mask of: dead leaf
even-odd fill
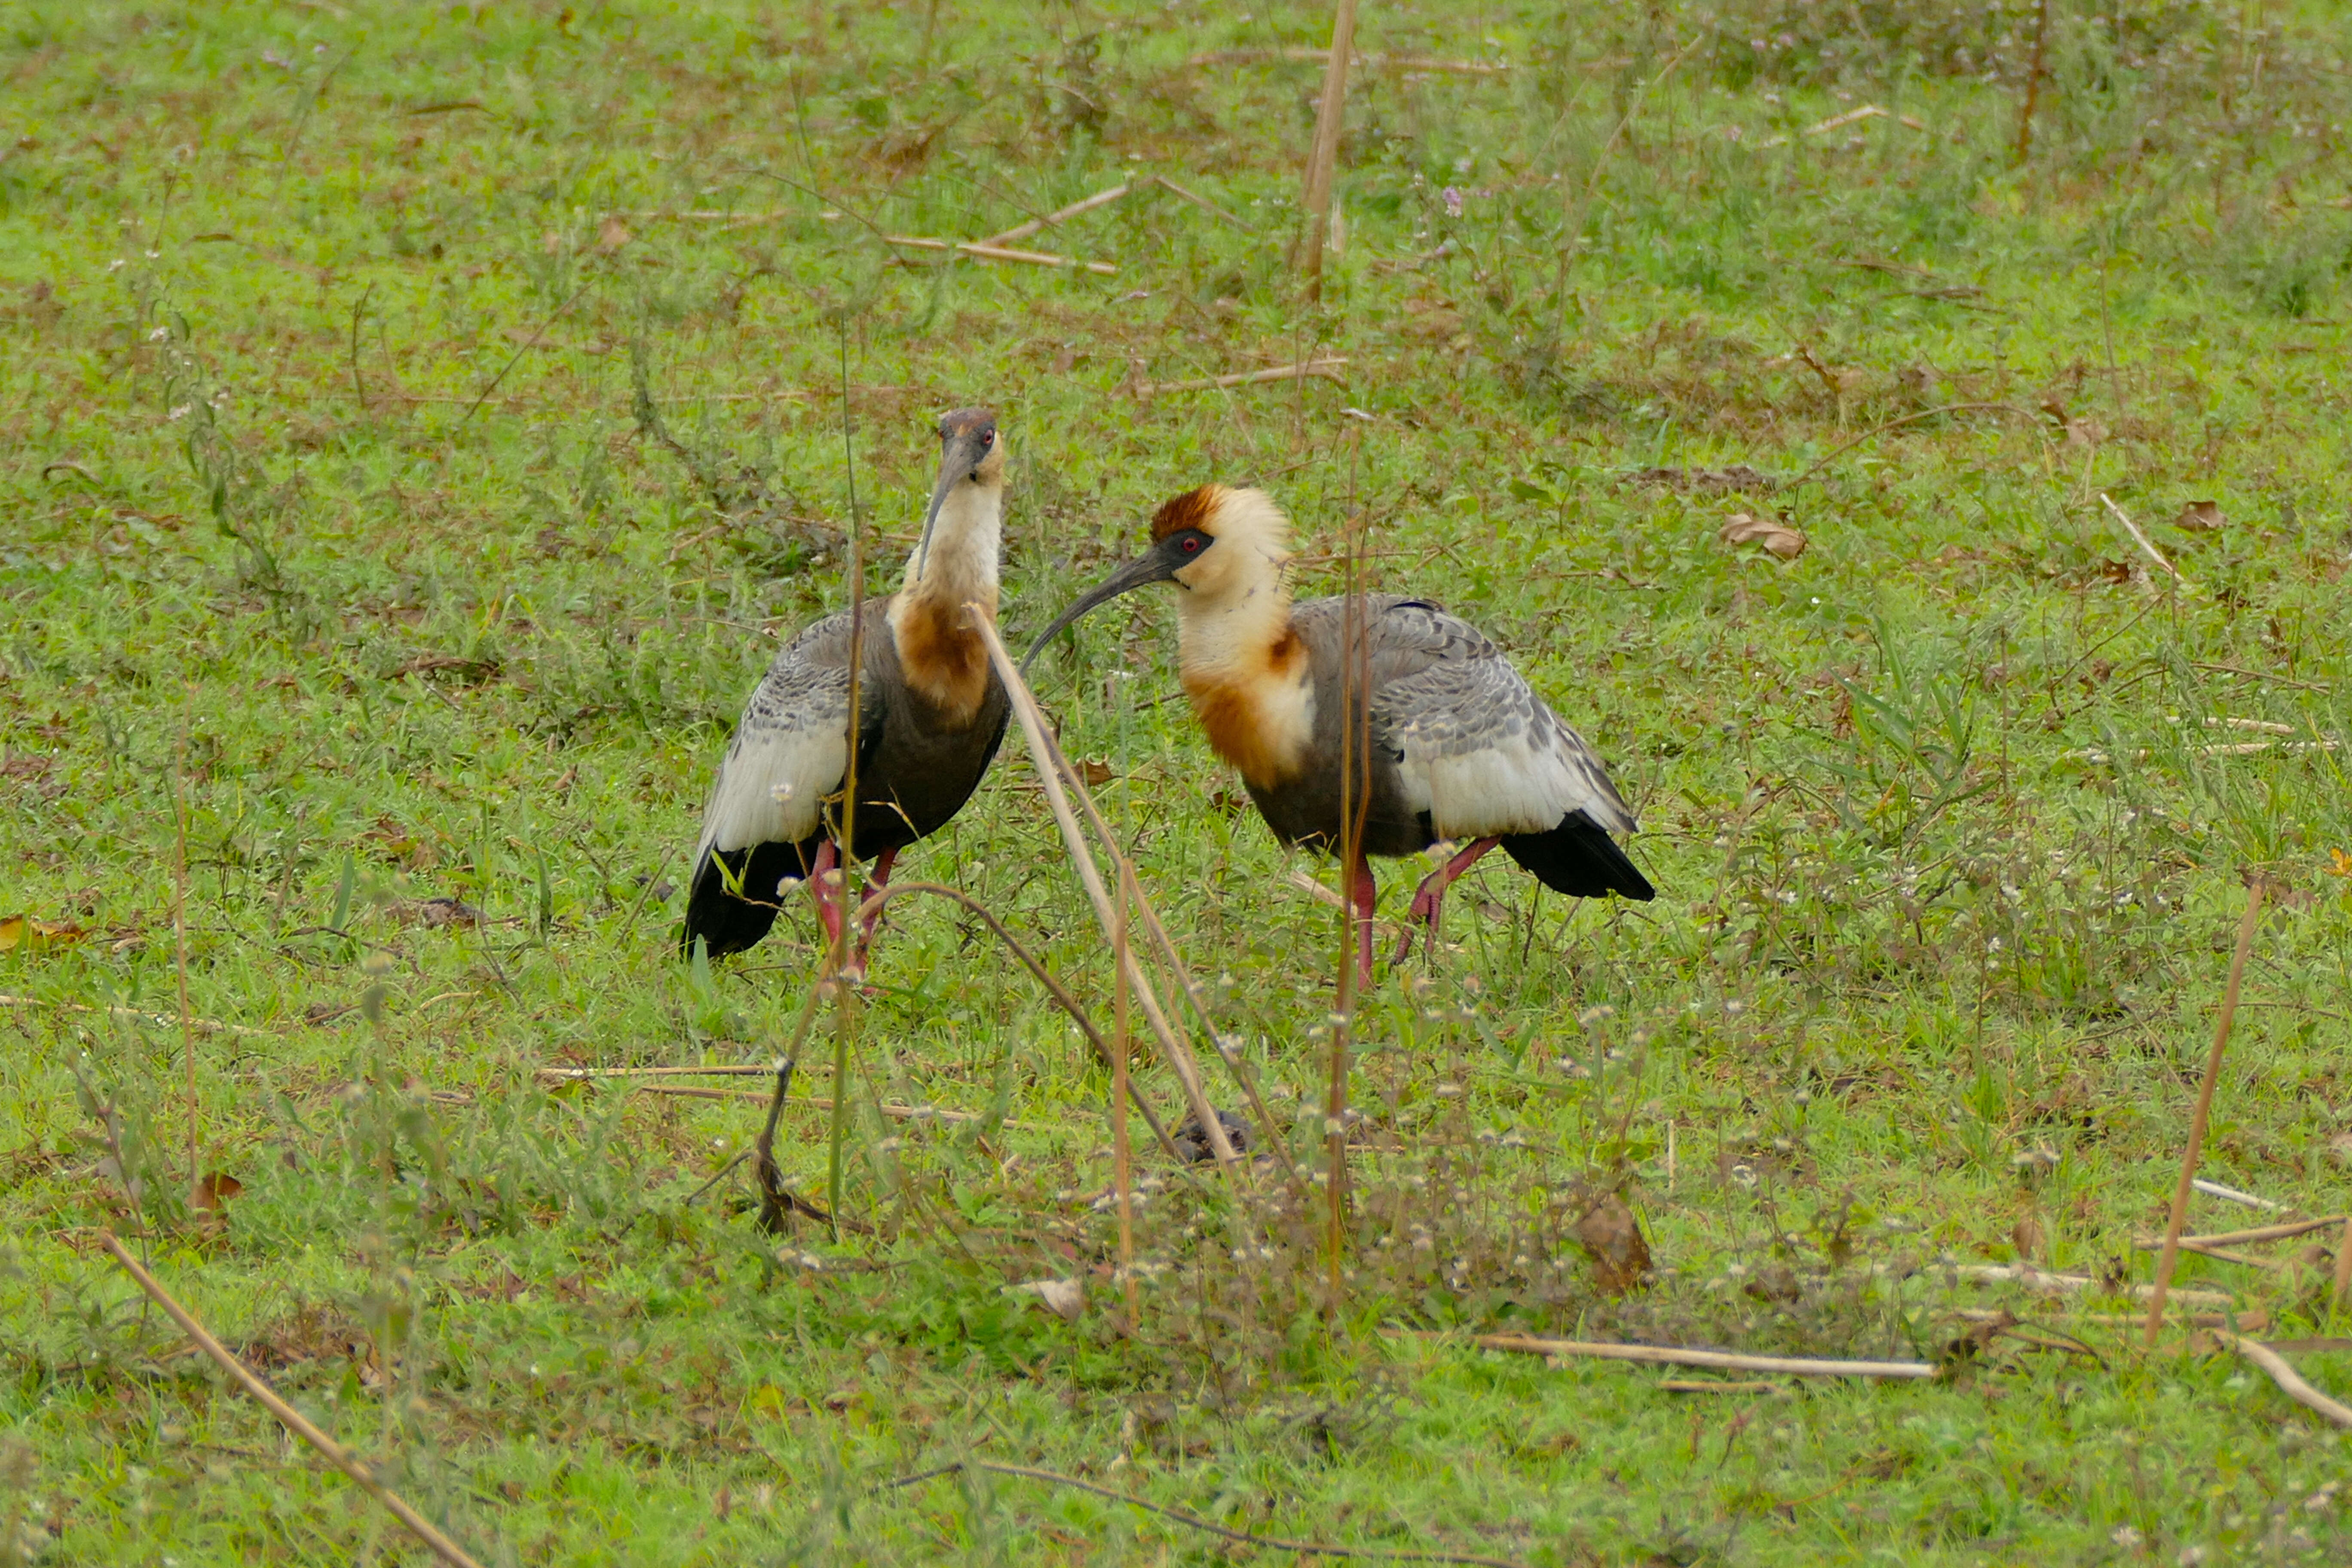
[[[454,897],[437,896],[418,901],[413,908],[419,921],[430,930],[454,925],[479,927],[482,918],[479,910]]]
[[[2066,419],[2064,426],[2066,445],[2084,448],[2094,448],[2105,441],[2109,434],[2107,427],[2095,419],[2084,417]]]
[[[1083,1312],[1085,1289],[1078,1279],[1049,1279],[1021,1283],[1008,1288],[1011,1291],[1034,1295],[1044,1306],[1066,1321],[1076,1322]]]
[[[633,237],[632,233],[617,216],[606,215],[599,226],[596,246],[598,249],[607,255],[614,253],[630,242]]]
[[[1780,560],[1793,560],[1803,552],[1808,542],[1803,533],[1778,519],[1756,517],[1743,512],[1733,514],[1718,531],[1721,542],[1733,546],[1756,543]]]
[[[2030,1213],[2021,1215],[2012,1228],[2011,1238],[2019,1258],[2038,1263],[2045,1258],[2046,1236],[2043,1227],[2036,1215]]]
[[[1637,1220],[1621,1194],[1610,1191],[1579,1222],[1575,1237],[1593,1265],[1596,1280],[1605,1293],[1617,1296],[1646,1287],[1652,1268],[1652,1255]]]
[[[42,776],[54,768],[56,758],[39,753],[8,754],[0,760],[0,776],[30,778]]]
[[[2171,527],[2187,531],[2217,531],[2222,527],[2226,520],[2217,502],[2209,499],[2186,501],[2171,521]]]
[[[0,953],[16,952],[29,956],[71,945],[88,934],[84,928],[71,921],[51,923],[24,914],[0,919]]]
[[[1081,778],[1087,786],[1099,786],[1108,783],[1115,776],[1112,769],[1108,763],[1094,760],[1085,760],[1078,764],[1078,771]]]
[[[197,1183],[193,1197],[194,1206],[200,1210],[219,1211],[228,1200],[238,1196],[244,1190],[243,1184],[232,1175],[216,1171],[204,1174]]]
[[[2326,868],[2327,874],[2341,878],[2352,878],[2352,855],[2339,847],[2331,850],[2331,864]]]
[[[1246,809],[1252,803],[1246,795],[1220,787],[1210,795],[1210,804],[1218,811],[1229,815],[1237,814]]]

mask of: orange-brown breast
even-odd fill
[[[963,605],[924,597],[910,605],[898,626],[898,655],[908,685],[941,710],[952,724],[969,724],[976,715],[986,695],[989,664],[986,649],[976,629],[967,625]]]
[[[1187,673],[1183,682],[1196,716],[1213,749],[1240,771],[1245,780],[1261,787],[1271,787],[1293,776],[1304,762],[1308,736],[1280,732],[1271,716],[1276,691],[1297,679],[1307,651],[1294,629],[1287,628],[1252,668],[1239,672]]]

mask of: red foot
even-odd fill
[[[1422,881],[1411,904],[1407,923],[1392,963],[1402,963],[1411,952],[1415,921],[1426,925],[1429,937],[1427,951],[1434,957],[1438,932],[1438,923],[1443,897],[1451,884],[1500,843],[1496,837],[1475,839]]]

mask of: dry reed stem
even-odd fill
[[[886,243],[901,247],[959,254],[978,259],[1078,269],[1102,276],[1115,276],[1118,268],[1113,264],[1096,261],[1083,261],[1060,255],[1008,248],[985,243],[952,242],[925,237],[886,237]]]
[[[1336,0],[1333,30],[1312,143],[1302,184],[1302,212],[1307,223],[1298,263],[1311,298],[1320,298],[1322,252],[1328,237],[1338,149],[1343,129],[1348,75],[1353,50],[1357,0]]]
[[[453,1568],[479,1568],[476,1559],[374,1476],[367,1466],[303,1415],[223,1345],[136,1260],[111,1231],[100,1232],[100,1240],[140,1289],[176,1323],[198,1350],[214,1362],[286,1427],[374,1498],[427,1548]]]
[[[2191,1184],[2197,1192],[2246,1207],[2270,1212],[2284,1212],[2288,1205],[2200,1177]]]
[[[1139,899],[1134,910],[1223,1066],[1249,1104],[1268,1150],[1282,1148],[1286,1134],[1265,1102],[1255,1079],[1241,1060],[1225,1048],[1222,1034],[1188,965],[1150,902]],[[1120,874],[1134,887],[1140,887],[1136,869],[1067,757],[1055,745],[1055,762],[1068,790]],[[1292,1163],[1284,1160],[1276,1164],[1303,1209],[1309,1197]],[[1310,879],[1318,891],[1328,891]]]
[[[1139,1326],[1139,1289],[1134,1273],[1131,1152],[1126,1112],[1129,1087],[1129,1021],[1128,972],[1130,962],[1129,913],[1134,887],[1127,868],[1122,864],[1118,869],[1117,924],[1114,938],[1115,954],[1112,1121],[1118,1234],[1119,1275],[1124,1293],[1128,1331],[1135,1332]]]
[[[1124,198],[1134,187],[1130,184],[1124,183],[1065,206],[1042,217],[1033,219],[971,243],[976,248],[996,250],[1038,233],[1046,227],[1058,226],[1071,218]]]
[[[1481,1349],[1543,1355],[1614,1360],[1647,1364],[1679,1365],[1795,1375],[1926,1380],[1937,1374],[1935,1363],[1776,1357],[1691,1348],[1573,1341],[1513,1335],[1482,1334],[1471,1336],[1470,1343]]]
[[[2258,877],[2248,885],[2246,905],[2210,1050],[2201,1080],[2149,1301],[2143,1347],[2152,1349],[2160,1328],[2166,1296],[2178,1261],[2188,1207],[2209,1122],[2210,1108],[2268,884]]]
[[[1164,395],[1224,389],[1237,386],[1317,378],[1343,382],[1344,378],[1336,372],[1349,362],[1343,356],[1324,356],[1290,365],[1171,383],[1140,383],[1134,387],[1134,396],[1150,397]]]
[[[975,605],[966,606],[972,614],[992,662],[1007,691],[1067,851],[1108,940],[1116,923],[1108,896],[1065,792],[1059,749],[1050,739],[1034,697],[1004,647],[993,624]],[[1170,1021],[1155,993],[1130,953],[1124,967],[1166,1061],[1182,1087],[1188,1105],[1222,1168],[1245,1173],[1246,1170],[1207,1099],[1192,1050]],[[1137,889],[1137,904],[1148,910],[1149,902]]]
[[[835,1243],[840,1242],[841,1196],[849,1099],[848,1079],[854,1047],[856,986],[838,983],[848,958],[853,906],[863,901],[856,898],[855,834],[859,777],[856,737],[860,736],[865,641],[865,526],[856,489],[853,413],[847,362],[847,321],[845,312],[839,321],[839,382],[845,472],[850,516],[848,591],[850,626],[846,700],[846,753],[838,831],[838,921],[830,953],[819,973],[787,1059],[795,1061],[825,980],[834,979],[837,1009],[833,1084],[834,1102],[828,1132],[827,1201]],[[772,1149],[763,1149],[762,1177],[775,1170]],[[821,877],[813,885],[821,908],[829,892]]]
[[[1327,1317],[1336,1321],[1343,1290],[1344,1222],[1347,1176],[1346,1113],[1351,1024],[1357,995],[1360,940],[1351,891],[1367,871],[1362,850],[1370,798],[1370,631],[1354,519],[1342,536],[1344,551],[1341,707],[1340,836],[1342,876],[1351,894],[1342,918],[1326,1101],[1326,1187]]]
[[[2171,576],[2182,590],[2194,592],[2193,586],[2160,552],[2135,521],[2105,492],[2101,492],[2099,499],[2111,513],[2119,521],[2138,547],[2154,564]]]
[[[2242,1357],[2262,1370],[2285,1395],[2316,1413],[2339,1427],[2352,1427],[2352,1408],[2322,1393],[2302,1378],[2277,1351],[2260,1342],[2224,1332],[2217,1335]]]
[[[2192,1243],[2224,1246],[2248,1244],[2289,1239],[2352,1220],[2352,1215],[2339,1215],[2242,1230],[2183,1236],[2180,1240],[2183,1247]],[[2134,1244],[2141,1250],[2154,1250],[2163,1244],[2160,1237],[2141,1237]]]
[[[2109,1287],[2106,1282],[2091,1277],[2053,1273],[2024,1265],[1958,1264],[1931,1266],[1921,1272],[1950,1275],[1956,1278],[1987,1283],[2015,1283],[2050,1294],[2102,1292],[2147,1300],[2154,1287],[2129,1283]],[[2173,1300],[2187,1303],[2228,1308],[2235,1305],[2234,1299],[2223,1292],[2178,1288],[2168,1292]]]

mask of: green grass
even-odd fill
[[[215,1330],[488,1563],[1189,1562],[1268,1556],[1093,1496],[992,1473],[882,1485],[966,1457],[1076,1474],[1242,1530],[1548,1564],[2341,1561],[2344,1443],[2233,1357],[1960,1281],[1938,1265],[2014,1258],[2145,1280],[2249,874],[2274,880],[2215,1114],[2206,1173],[2312,1215],[2342,1212],[2352,1141],[2352,703],[2342,17],[2332,6],[2053,5],[2031,150],[2017,156],[2032,9],[1730,1],[1661,82],[1696,20],[1622,5],[1368,4],[1362,47],[1511,69],[1359,76],[1339,175],[1345,236],[1317,303],[1286,268],[1315,69],[1193,55],[1321,42],[1328,13],[1291,4],[85,7],[35,0],[0,20],[0,912],[70,929],[1,956],[0,1553],[58,1563],[424,1560],[384,1517],[190,1353],[97,1245],[113,1226]],[[1042,992],[944,901],[898,905],[856,1036],[843,1207],[872,1234],[761,1236],[741,1172],[688,1202],[756,1132],[760,1104],[542,1087],[541,1066],[768,1061],[808,994],[814,922],[797,910],[746,960],[697,969],[672,946],[697,805],[772,639],[843,600],[852,506],[845,402],[875,573],[894,574],[919,515],[937,411],[995,403],[1014,461],[1004,625],[1016,643],[1133,545],[1157,501],[1203,479],[1266,483],[1296,515],[1311,592],[1360,512],[1378,582],[1435,595],[1487,629],[1614,765],[1659,901],[1569,908],[1496,858],[1458,888],[1435,968],[1384,976],[1359,1016],[1347,1292],[1326,1319],[1318,1225],[1266,1173],[1258,1207],[1145,1154],[1143,1319],[1124,1335],[1108,1281],[1107,1078]],[[1138,595],[1041,662],[1040,688],[1193,964],[1318,1184],[1336,929],[1204,747],[1174,694],[1168,605]],[[1107,1020],[1109,964],[1017,742],[961,818],[905,864],[982,898]],[[2004,1338],[1932,1384],[1676,1394],[1654,1369],[1496,1355],[1388,1330],[1502,1330],[1931,1359],[2000,1302],[2091,1355]],[[1139,172],[1165,174],[1240,216],[1246,232],[1153,187],[1026,243],[1118,265],[1111,278],[889,252],[874,235],[989,235]],[[2271,1271],[2191,1257],[2180,1275],[2294,1339],[2333,1333],[2324,1254]],[[1591,1194],[1614,1186],[1642,1218],[1659,1278],[1612,1300],[1571,1237]],[[186,975],[194,1055],[200,1167],[243,1184],[220,1213],[192,1211],[174,923],[184,800]],[[1132,386],[1344,354],[1346,379],[1139,399]],[[799,1100],[784,1120],[787,1175],[823,1194],[828,1117]],[[1792,563],[1718,541],[1731,512],[1784,516],[1811,543]],[[1798,484],[1747,495],[1634,479],[1738,463]],[[1095,1289],[1075,1324],[1004,1287],[1079,1274]],[[2189,584],[2155,573],[2100,497],[2138,519]],[[2352,1392],[2352,1355],[2296,1352],[2314,1382]],[[832,1096],[829,1017],[795,1092]],[[878,1101],[974,1112],[980,1121],[888,1121]],[[478,906],[483,925],[425,923],[430,897]],[[2201,1229],[2253,1219],[2200,1198]]]

